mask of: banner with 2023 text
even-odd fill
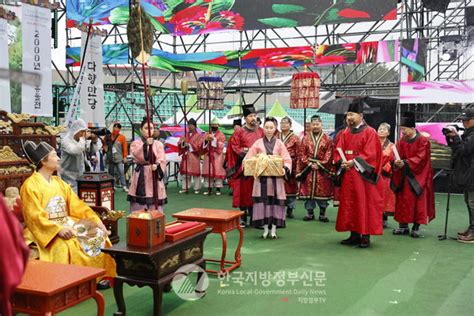
[[[49,117],[53,116],[52,93],[52,78],[51,55],[51,9],[22,3],[22,32],[23,58],[22,67],[23,71],[35,72],[41,75],[41,83],[37,86],[32,86],[22,83],[22,112],[37,116],[44,116]]]
[[[84,57],[84,61],[81,61],[84,73],[81,90],[80,91],[80,104],[81,118],[86,122],[96,126],[105,126],[104,99],[104,92],[103,88],[104,78],[102,63],[103,59],[102,54],[102,38],[98,35],[90,35],[85,56]],[[81,47],[84,48],[88,33],[82,32],[82,42]],[[81,51],[81,55],[83,55],[83,51]]]

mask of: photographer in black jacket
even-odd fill
[[[452,149],[452,154],[451,158],[453,171],[453,184],[457,187],[463,190],[466,204],[468,208],[470,225],[466,231],[458,233],[458,241],[465,243],[474,243],[474,108],[468,108],[461,114],[460,118],[464,126],[465,130],[462,136],[460,136],[454,127],[449,127],[449,132],[445,133],[448,144]]]

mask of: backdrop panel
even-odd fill
[[[345,23],[366,21],[393,20],[397,18],[397,0],[350,0],[340,1],[318,0],[287,0],[281,3],[270,0],[156,0],[142,0],[141,4],[156,29],[161,32],[179,35],[201,34],[225,30],[251,30],[267,28],[275,28]],[[129,17],[129,0],[107,0],[103,1],[87,0],[67,0],[66,5],[68,22],[67,26],[72,27],[77,23],[88,23],[91,17],[94,24],[126,24]]]
[[[437,81],[415,82],[401,82],[400,95],[400,104],[426,103],[472,103],[474,94],[474,80],[460,80],[458,81]]]

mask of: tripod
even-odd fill
[[[450,205],[451,190],[452,182],[453,171],[450,169],[444,169],[444,171],[448,173],[449,178],[448,182],[448,186],[446,210],[445,223],[444,230],[444,234],[438,235],[438,240],[440,241],[444,240],[449,239],[455,240],[456,238],[448,236],[447,235],[447,231],[449,215]]]

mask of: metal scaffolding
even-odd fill
[[[176,36],[155,32],[154,36],[155,42],[154,47],[171,53],[188,53],[259,48],[269,48],[303,46],[316,46],[322,44],[338,44],[356,42],[419,38],[428,39],[425,81],[464,79],[470,79],[468,73],[472,71],[473,59],[471,54],[459,54],[449,61],[445,61],[440,58],[439,48],[446,36],[461,36],[464,40],[468,33],[465,15],[465,7],[473,5],[474,0],[451,1],[445,14],[424,9],[421,0],[402,0],[398,5],[398,19],[369,22],[336,24],[280,29],[264,29],[260,30],[184,36]],[[341,96],[375,95],[392,96],[399,96],[400,63],[382,64],[337,65],[328,67],[308,67],[308,71],[317,71],[321,76],[321,92],[329,91]],[[226,84],[226,93],[235,95],[242,101],[257,103],[267,111],[267,96],[277,93],[289,93],[290,81],[275,85],[271,78],[286,77],[303,69],[266,69],[233,69],[211,73],[221,76]],[[141,85],[141,70],[134,62],[128,68],[106,65],[105,73],[113,77],[116,84],[122,84],[120,92],[127,91],[136,84]],[[179,83],[183,77],[197,81],[198,77],[210,74],[205,72],[173,73],[158,70],[158,76],[150,76],[157,90],[169,89],[178,91]],[[419,120],[426,121],[443,118],[443,114],[451,112],[449,105],[412,105],[421,113]],[[122,25],[105,26],[109,33],[103,39],[103,44],[127,43],[126,26]],[[77,75],[70,66],[64,75],[54,63],[52,64],[64,83],[57,91],[60,96],[69,93],[76,83]],[[73,29],[66,29],[66,47],[79,46],[80,36],[75,35]],[[61,6],[56,12],[59,19],[65,19],[65,0],[60,0]],[[179,97],[175,97],[176,108],[184,109]],[[159,104],[153,104],[153,111],[159,116]],[[107,83],[106,90],[112,91],[114,85]],[[119,77],[118,73],[123,71],[127,74]],[[129,84],[126,90],[123,84]],[[452,111],[459,110],[459,106]]]

